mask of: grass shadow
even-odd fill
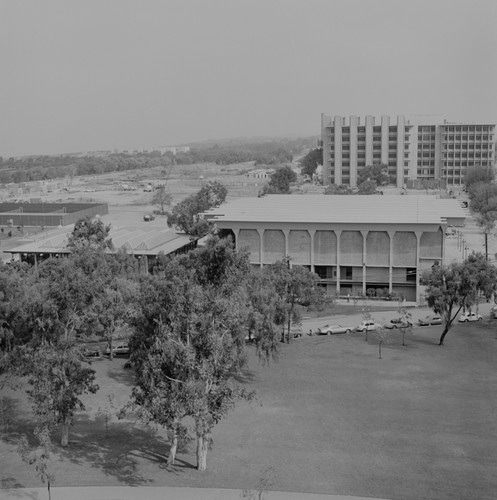
[[[234,375],[234,378],[238,383],[245,384],[253,383],[258,380],[254,371],[250,369],[244,369],[241,373],[237,374]]]
[[[85,464],[101,470],[105,475],[113,477],[123,484],[130,486],[144,485],[153,482],[142,474],[142,462],[153,462],[160,467],[178,473],[181,468],[193,467],[185,462],[181,462],[176,466],[167,466],[167,457],[171,446],[151,428],[141,428],[128,421],[109,423],[107,427],[102,423],[101,419],[91,419],[86,415],[80,415],[77,420],[70,436],[70,445],[66,448],[58,448],[57,453],[63,458],[77,465]]]
[[[121,384],[129,387],[133,387],[135,382],[134,376],[134,372],[133,368],[125,368],[124,365],[127,360],[127,358],[124,363],[119,363],[119,358],[115,359],[117,360],[112,361],[108,360],[108,363],[113,363],[113,365],[109,367],[107,374],[109,378]]]

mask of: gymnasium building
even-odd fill
[[[431,196],[321,195],[270,195],[259,198],[238,198],[209,211],[204,215],[215,223],[222,234],[231,234],[238,249],[248,248],[252,265],[260,267],[288,257],[291,265],[301,265],[316,273],[330,295],[364,295],[380,290],[392,296],[419,303],[422,291],[419,282],[421,273],[436,264],[443,265],[444,257],[445,231],[448,226],[463,226],[466,215],[457,200],[436,198]]]

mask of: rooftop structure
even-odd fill
[[[154,264],[159,252],[167,255],[181,253],[195,248],[196,243],[187,236],[170,230],[136,226],[112,227],[109,236],[112,240],[115,250],[125,249],[127,253],[145,262],[143,271],[147,272]],[[49,257],[62,255],[71,253],[67,247],[68,237],[74,226],[67,226],[62,228],[56,229],[27,238],[25,242],[7,251],[21,260],[36,263]]]
[[[432,196],[374,195],[269,195],[258,198],[239,198],[212,209],[207,213],[209,218],[221,222],[255,222],[337,224],[442,224],[458,226],[463,225],[466,214],[456,199],[440,199]]]

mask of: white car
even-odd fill
[[[130,352],[129,344],[125,343],[120,343],[113,347],[112,352],[114,356],[129,356]],[[110,355],[110,346],[108,345],[105,351],[105,355]]]
[[[459,316],[458,321],[461,322],[467,322],[478,321],[482,320],[482,316],[476,313],[472,312],[466,312]]]
[[[364,321],[355,329],[358,331],[366,332],[367,331],[373,331],[381,328],[381,325],[378,324],[373,321]]]

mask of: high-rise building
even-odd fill
[[[449,186],[461,185],[468,167],[493,168],[495,160],[495,124],[481,124],[453,123],[440,119],[397,116],[396,122],[391,121],[390,116],[384,116],[378,121],[372,116],[366,116],[363,124],[358,116],[351,116],[347,124],[345,117],[338,116],[332,117],[322,114],[321,121],[321,139],[323,150],[323,181],[325,185],[331,184],[357,186],[359,172],[366,167],[380,163],[386,165],[389,174],[400,188],[410,184],[423,186],[423,181],[434,182],[438,181]]]

